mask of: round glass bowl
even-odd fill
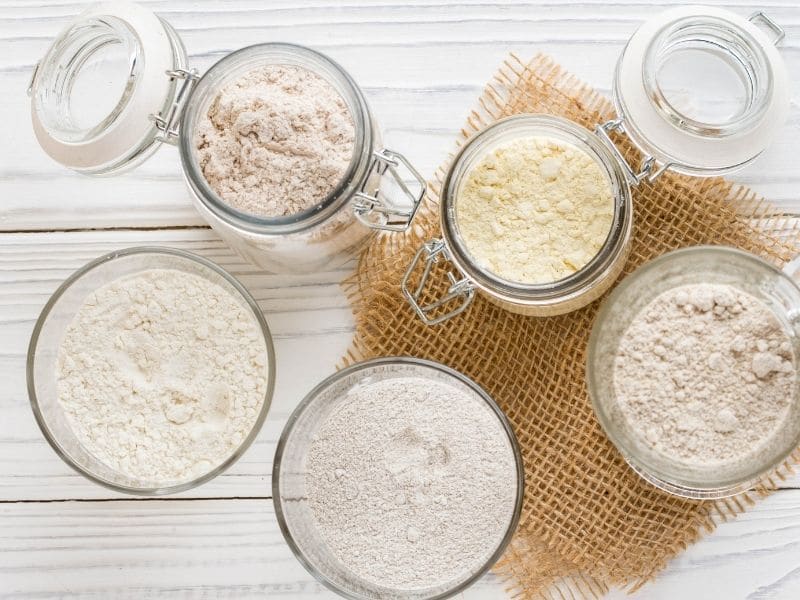
[[[748,489],[761,477],[782,463],[800,443],[800,396],[797,383],[788,416],[769,442],[745,459],[707,466],[681,462],[656,451],[642,441],[642,435],[631,430],[616,401],[614,383],[614,361],[621,339],[634,317],[659,295],[678,286],[701,283],[727,284],[753,296],[768,305],[792,342],[795,361],[800,354],[800,289],[790,276],[752,254],[728,247],[699,246],[670,252],[644,265],[622,281],[607,298],[598,314],[588,342],[586,373],[588,390],[598,420],[610,439],[637,473],[654,485],[676,495],[693,498],[720,498]]]
[[[524,486],[523,464],[516,439],[506,418],[494,401],[475,383],[460,373],[441,364],[421,359],[402,357],[388,357],[362,362],[340,371],[324,380],[307,395],[290,417],[277,446],[272,475],[273,497],[277,519],[284,537],[297,558],[313,576],[326,586],[344,597],[355,599],[434,599],[446,598],[464,590],[490,569],[504,551],[517,527],[521,510]],[[452,386],[467,393],[496,416],[498,425],[505,433],[516,466],[515,503],[506,528],[494,551],[485,561],[457,580],[428,589],[403,590],[390,588],[367,581],[343,565],[330,550],[318,529],[306,491],[306,468],[308,453],[316,434],[332,413],[345,402],[348,392],[361,385],[378,381],[405,377],[422,378]]]
[[[89,480],[119,492],[149,496],[177,493],[193,488],[215,477],[229,467],[246,451],[257,435],[269,410],[274,387],[275,363],[271,334],[259,307],[246,289],[226,271],[212,262],[188,252],[160,247],[140,247],[113,252],[92,261],[74,273],[56,290],[43,309],[35,325],[29,346],[27,360],[27,384],[32,410],[44,437],[55,451],[67,464]],[[111,281],[151,269],[172,269],[203,278],[227,291],[246,311],[252,313],[262,336],[266,357],[266,394],[249,432],[231,455],[211,470],[191,480],[166,484],[134,478],[112,468],[89,453],[73,432],[57,396],[57,363],[60,345],[67,329],[88,295]]]
[[[403,281],[403,293],[421,319],[430,324],[442,322],[462,312],[471,303],[475,290],[483,294],[487,299],[511,312],[531,316],[551,316],[575,310],[598,298],[619,276],[629,251],[633,216],[631,189],[621,164],[598,136],[575,123],[565,119],[547,115],[522,114],[502,119],[473,136],[455,157],[444,179],[439,207],[442,238],[431,240],[422,246],[409,266]],[[458,218],[458,197],[471,170],[491,151],[514,140],[527,137],[549,138],[576,147],[587,154],[600,168],[609,186],[614,204],[614,214],[607,238],[593,259],[573,274],[559,280],[543,284],[523,284],[503,279],[476,263],[460,233]],[[455,268],[450,296],[423,304],[421,297],[431,265],[442,258],[448,259]],[[410,283],[420,261],[425,264],[422,277],[415,286]]]

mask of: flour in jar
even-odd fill
[[[417,376],[365,383],[353,388],[322,424],[310,446],[307,460],[306,495],[323,540],[337,559],[363,579],[394,589],[424,589],[464,580],[485,565],[505,537],[514,513],[518,482],[515,457],[507,435],[496,415],[481,398],[448,384]]]
[[[92,456],[119,472],[139,480],[169,483],[191,480],[212,470],[230,457],[253,428],[265,399],[268,380],[268,356],[262,332],[252,312],[228,291],[203,277],[174,269],[151,269],[114,280],[89,295],[67,328],[60,346],[57,365],[57,396],[76,438]]]
[[[264,65],[249,71],[222,87],[197,125],[194,141],[199,165],[209,185],[224,202],[237,210],[268,218],[292,215],[309,209],[325,200],[344,177],[353,155],[355,143],[355,125],[346,101],[322,76],[302,67],[290,65]]]
[[[732,286],[720,284],[695,284],[676,287],[659,295],[633,318],[620,341],[614,364],[614,387],[617,405],[625,426],[646,445],[671,459],[688,465],[707,466],[745,463],[771,447],[780,434],[794,401],[797,374],[792,343],[772,310],[759,299]]]
[[[506,280],[526,284],[544,284],[562,279],[585,267],[599,252],[609,236],[614,216],[614,199],[611,186],[598,161],[577,146],[552,138],[529,135],[500,145],[489,152],[470,170],[456,200],[457,224],[466,248],[478,265]]]

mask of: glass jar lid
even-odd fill
[[[613,94],[619,117],[612,128],[622,129],[646,155],[644,163],[658,163],[659,171],[669,169],[693,175],[716,175],[743,166],[763,151],[788,117],[789,97],[786,68],[775,46],[783,37],[783,31],[762,13],[756,13],[749,20],[726,10],[708,7],[688,6],[666,10],[644,23],[629,40],[617,64]],[[760,20],[774,33],[774,40],[754,23]]]
[[[87,173],[103,174],[132,166],[150,155],[164,140],[164,129],[168,133],[171,108],[182,95],[179,81],[185,73],[186,53],[174,30],[150,11],[131,2],[106,2],[92,6],[72,21],[58,36],[34,71],[29,90],[33,128],[40,145],[52,158],[70,168]]]

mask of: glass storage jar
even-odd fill
[[[171,25],[133,2],[100,3],[82,13],[60,33],[33,73],[29,91],[34,132],[42,148],[55,160],[77,171],[93,175],[107,175],[131,168],[146,159],[163,143],[178,145],[183,172],[199,214],[236,250],[263,269],[275,272],[308,271],[339,266],[377,230],[401,231],[407,228],[425,191],[425,181],[401,154],[382,147],[380,131],[360,88],[342,67],[319,52],[300,46],[281,43],[258,44],[230,53],[212,66],[202,77],[188,67],[185,48]],[[221,88],[256,67],[272,64],[297,66],[317,74],[338,92],[350,111],[355,131],[354,152],[344,176],[324,200],[308,210],[286,217],[268,218],[242,212],[226,204],[210,187],[199,168],[193,138],[198,123]]]
[[[384,357],[357,363],[330,376],[316,386],[302,401],[289,418],[279,440],[273,464],[272,481],[273,502],[281,532],[295,555],[307,570],[324,585],[342,596],[353,599],[438,600],[451,597],[469,587],[494,565],[510,542],[520,519],[524,489],[524,467],[518,443],[508,420],[496,403],[480,386],[464,375],[444,365],[427,360],[409,357]],[[505,523],[498,523],[498,540],[493,552],[456,580],[424,589],[399,589],[371,582],[353,571],[340,561],[323,538],[312,511],[306,489],[306,476],[309,450],[321,426],[347,401],[348,393],[359,387],[384,380],[400,378],[423,379],[452,386],[463,391],[497,418],[498,426],[507,437],[509,451],[514,454],[515,480],[507,482],[514,489],[514,505]]]
[[[439,208],[442,236],[424,243],[408,267],[402,283],[403,294],[421,319],[428,324],[440,323],[466,310],[477,292],[511,312],[535,316],[547,316],[575,310],[598,298],[617,278],[626,259],[632,220],[631,188],[646,179],[652,181],[667,169],[695,176],[715,176],[738,169],[759,156],[787,118],[789,102],[786,68],[775,46],[783,39],[783,30],[760,11],[747,19],[728,11],[712,7],[688,6],[666,10],[643,24],[630,39],[617,62],[612,96],[618,116],[590,131],[574,123],[545,115],[522,115],[504,119],[475,134],[454,158],[444,178]],[[527,135],[556,138],[585,150],[607,175],[615,200],[614,220],[607,240],[593,260],[567,278],[543,285],[523,285],[498,278],[480,266],[469,255],[460,236],[456,206],[461,187],[471,168],[499,143]],[[626,135],[643,154],[640,165],[629,165],[611,138],[611,131]],[[430,289],[430,275],[434,264],[444,261],[450,282],[442,292]]]
[[[637,473],[649,482],[673,494],[693,498],[718,498],[727,496],[749,489],[762,476],[781,464],[800,443],[800,382],[796,382],[788,415],[770,443],[761,451],[749,456],[747,460],[706,466],[690,465],[659,453],[642,441],[642,436],[633,431],[620,412],[614,388],[614,359],[621,340],[632,319],[659,295],[678,286],[705,283],[730,285],[760,300],[771,309],[792,344],[796,366],[800,351],[800,289],[797,284],[797,265],[791,264],[782,271],[750,253],[724,246],[696,246],[667,253],[645,264],[623,280],[604,301],[593,326],[587,349],[586,377],[588,390],[598,420],[610,439]]]
[[[116,491],[136,495],[155,496],[182,492],[203,484],[226,470],[248,449],[258,434],[270,408],[275,382],[275,357],[271,333],[262,312],[248,291],[231,275],[215,263],[192,253],[164,247],[138,247],[111,252],[88,263],[64,281],[48,300],[35,325],[28,348],[26,370],[28,395],[36,421],[46,440],[64,462],[87,479]],[[255,320],[264,349],[266,386],[264,399],[252,421],[252,426],[236,449],[224,461],[192,479],[169,482],[133,476],[111,466],[91,453],[72,429],[69,419],[58,397],[57,365],[60,347],[66,331],[90,295],[111,281],[138,274],[152,269],[171,269],[202,278],[222,288]]]

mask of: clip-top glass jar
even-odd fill
[[[308,271],[341,265],[377,230],[401,231],[407,228],[425,191],[425,181],[401,154],[382,147],[381,135],[361,89],[341,66],[322,54],[302,46],[280,43],[258,44],[233,52],[216,63],[200,78],[196,70],[188,68],[185,48],[173,28],[148,10],[131,2],[96,4],[77,17],[59,35],[33,73],[28,92],[31,98],[33,127],[40,145],[53,159],[79,172],[104,176],[128,169],[148,158],[163,142],[178,145],[183,169],[196,207],[209,224],[237,251],[269,272]],[[255,68],[268,65],[289,65],[308,70],[325,80],[342,98],[352,117],[355,135],[353,155],[342,179],[321,202],[305,211],[285,217],[269,218],[242,212],[228,205],[212,190],[201,171],[193,141],[197,125],[222,87]]]
[[[478,290],[491,301],[514,313],[546,317],[575,310],[598,298],[619,276],[628,252],[632,219],[631,188],[646,179],[652,181],[667,169],[695,176],[716,176],[742,167],[760,155],[788,117],[789,98],[786,69],[776,47],[783,37],[783,30],[760,11],[747,19],[719,8],[688,6],[667,10],[644,23],[631,37],[617,64],[612,92],[618,117],[596,127],[594,133],[572,122],[544,115],[523,115],[502,120],[475,134],[453,160],[443,182],[439,209],[442,237],[423,244],[409,266],[402,283],[403,294],[421,319],[428,324],[436,324],[458,315],[469,306]],[[571,144],[586,152],[605,174],[614,198],[614,216],[608,236],[594,258],[569,276],[546,284],[524,285],[497,277],[471,256],[460,232],[457,200],[471,169],[495,148],[521,136],[540,136]],[[629,164],[611,138],[610,132],[626,134],[643,155],[639,166]],[[452,265],[448,273],[450,284],[442,293],[431,290],[429,282],[434,263],[444,261]]]

